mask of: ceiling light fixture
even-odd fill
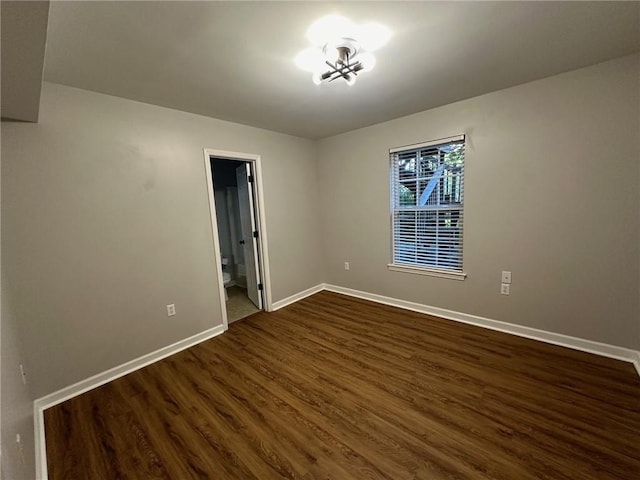
[[[313,46],[302,51],[297,55],[295,60],[298,67],[306,71],[312,72],[312,80],[317,86],[325,81],[329,83],[342,77],[350,87],[355,83],[358,73],[369,71],[375,66],[376,61],[375,57],[371,52],[382,46],[389,40],[391,33],[386,27],[376,23],[370,23],[362,25],[355,25],[344,17],[333,15],[321,19],[311,25],[307,32],[307,37]]]

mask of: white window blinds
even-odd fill
[[[390,150],[391,173],[392,255],[393,265],[441,269],[462,273],[463,233],[463,202],[465,137],[462,135],[425,143]]]

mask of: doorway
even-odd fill
[[[270,303],[267,297],[267,278],[265,266],[264,216],[259,193],[259,157],[225,152],[205,150],[205,161],[206,165],[215,253],[217,261],[218,277],[221,287],[219,291],[225,328],[232,323],[267,308]]]

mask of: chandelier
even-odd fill
[[[359,73],[370,71],[376,65],[376,59],[372,52],[386,43],[391,35],[387,28],[377,23],[370,23],[362,25],[356,25],[344,17],[333,15],[321,19],[311,25],[307,32],[307,38],[314,45],[298,53],[295,60],[299,68],[312,73],[312,80],[317,85],[342,79],[350,86],[354,84]]]

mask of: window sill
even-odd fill
[[[392,271],[437,277],[460,281],[465,280],[467,274],[463,272],[456,272],[432,268],[416,267],[393,264],[388,264],[388,269]]]

